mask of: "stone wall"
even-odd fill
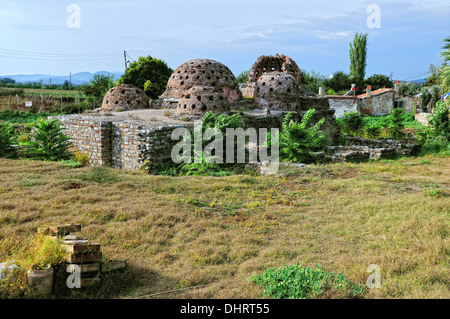
[[[416,120],[420,123],[425,126],[428,126],[428,116],[432,115],[432,113],[416,113],[415,116],[415,120]]]
[[[108,166],[128,171],[140,171],[145,163],[150,171],[171,159],[171,153],[172,147],[179,141],[171,141],[171,135],[173,130],[179,127],[185,127],[181,125],[170,125],[160,126],[154,123],[145,123],[134,121],[116,121],[90,116],[64,116],[54,117],[61,121],[64,133],[70,137],[76,149],[81,152],[86,153],[89,157],[93,166]]]
[[[371,97],[361,99],[360,105],[361,113],[364,114],[374,116],[382,116],[389,115],[393,109],[395,96],[395,91],[390,91],[385,93],[376,95],[372,95]]]
[[[107,166],[111,166],[112,161],[111,156],[111,127],[110,122],[98,120],[92,120],[88,118],[80,116],[60,116],[56,117],[51,117],[61,121],[64,133],[72,138],[72,142],[77,150],[88,155],[91,161],[92,165]]]
[[[395,139],[382,138],[380,139],[366,139],[357,137],[347,136],[346,139],[346,146],[366,146],[372,149],[395,149],[396,155],[416,155],[420,149],[420,144],[418,144],[416,138],[402,139],[397,140]]]
[[[398,140],[392,139],[380,139],[376,140],[347,136],[345,146],[331,146],[327,148],[327,158],[333,162],[342,162],[368,160],[374,160],[382,158],[389,158],[394,156],[403,155],[405,156],[416,155],[420,149],[420,147],[415,138]]]
[[[415,105],[416,101],[414,97],[401,93],[396,93],[395,96],[395,101],[402,102],[403,102],[403,107],[404,112],[409,113],[414,113],[415,111]]]
[[[359,100],[357,97],[339,96],[334,96],[329,95],[327,98],[331,109],[335,110],[335,116],[336,118],[340,118],[344,117],[344,114],[358,111],[359,109]]]

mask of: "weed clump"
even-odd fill
[[[302,266],[297,263],[296,265],[289,265],[282,268],[275,268],[267,270],[263,275],[255,275],[250,279],[254,282],[263,285],[265,289],[265,294],[270,297],[278,299],[302,299],[313,298],[323,294],[335,291],[348,297],[355,297],[363,292],[362,286],[353,283],[349,281],[340,273],[336,275],[332,272],[328,272],[319,265],[314,269]]]

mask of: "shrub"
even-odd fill
[[[319,130],[325,120],[323,119],[319,120],[315,125],[309,126],[311,119],[315,113],[315,109],[310,109],[303,117],[300,123],[293,121],[291,112],[286,115],[283,121],[281,130],[276,138],[278,138],[280,150],[280,160],[289,161],[299,163],[311,163],[317,161],[317,158],[314,154],[314,152],[319,152],[324,150],[328,144],[328,139],[325,133]],[[269,145],[272,138],[269,133],[268,135]]]
[[[90,163],[90,159],[88,154],[78,151],[74,153],[73,159],[77,162],[78,162],[84,166],[88,166]]]
[[[368,138],[372,138],[371,139],[379,137],[381,133],[381,127],[377,126],[367,126],[369,127],[365,127],[365,131]]]
[[[390,122],[389,126],[389,130],[392,137],[397,139],[402,138],[404,137],[403,128],[404,130],[403,117],[403,113],[404,115],[403,109],[397,108],[393,109],[389,118]]]
[[[64,135],[61,129],[59,121],[55,120],[41,120],[34,125],[31,140],[26,149],[27,155],[38,160],[44,160],[57,161],[70,159],[72,155],[69,149],[72,145],[68,136]]]
[[[356,135],[360,132],[363,127],[363,119],[360,113],[358,112],[352,112],[344,114],[344,116],[341,120],[341,124],[343,129],[345,133]]]
[[[195,150],[194,147],[194,138],[192,138],[191,154],[192,154],[190,163],[182,163],[178,168],[180,175],[209,175],[218,176],[229,175],[240,165],[223,164],[215,163],[204,157],[204,154],[196,154],[202,159],[201,163],[194,163]],[[199,135],[204,136],[205,131],[208,129],[218,129],[222,134],[224,141],[226,140],[226,128],[235,128],[244,127],[244,120],[242,116],[237,114],[230,116],[224,114],[218,115],[208,111],[203,118],[202,125],[197,126],[195,129]],[[209,140],[202,139],[202,150],[204,150],[207,145],[213,141],[214,136]],[[226,156],[225,148],[222,155]],[[192,131],[190,136],[194,136],[194,131]]]
[[[12,126],[8,123],[0,123],[0,157],[9,158],[15,157],[17,155],[15,150],[13,146],[14,137],[13,130]]]
[[[327,292],[335,291],[348,297],[355,297],[363,292],[362,286],[353,283],[349,281],[340,273],[336,275],[332,272],[328,272],[323,268],[317,265],[315,270],[298,264],[290,265],[283,268],[275,268],[267,270],[263,275],[255,275],[250,279],[254,282],[263,285],[265,289],[264,291],[267,296],[278,299],[301,299],[312,298]]]
[[[450,140],[450,127],[449,108],[445,104],[445,102],[437,102],[436,105],[434,114],[430,116],[429,121],[430,134],[434,137],[441,137]]]

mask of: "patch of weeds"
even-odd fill
[[[85,166],[81,162],[71,159],[70,160],[65,160],[59,162],[63,164],[64,164],[72,168],[77,168]]]
[[[427,195],[431,196],[432,197],[439,197],[442,193],[441,194],[441,189],[437,188],[432,188],[434,189],[427,189],[426,191]]]
[[[88,172],[83,174],[79,174],[77,177],[83,181],[88,182],[102,183],[107,184],[111,184],[115,183],[119,181],[119,177],[106,168],[104,167],[92,167]]]
[[[335,291],[342,293],[347,296],[352,298],[360,295],[363,291],[363,287],[349,281],[340,273],[336,275],[332,272],[328,272],[319,265],[314,269],[302,266],[297,263],[296,265],[289,265],[282,268],[267,269],[263,275],[255,275],[250,279],[254,282],[263,285],[265,289],[265,294],[271,298],[282,299],[300,299],[313,298],[328,292]]]
[[[21,177],[20,183],[21,183],[23,187],[31,187],[35,186],[40,185],[43,183],[37,179],[39,179],[39,177],[33,177],[25,175],[21,175],[22,179]]]

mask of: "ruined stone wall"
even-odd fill
[[[395,152],[399,155],[414,155],[420,150],[420,146],[417,142],[416,138],[402,139],[397,140],[395,139],[382,138],[380,139],[366,139],[357,137],[347,136],[346,139],[346,146],[366,146],[372,149],[395,149]]]
[[[61,121],[63,130],[66,135],[70,136],[75,148],[75,149],[88,155],[93,166],[108,166],[128,171],[140,171],[145,163],[148,170],[152,171],[155,167],[165,163],[171,159],[171,153],[172,147],[179,141],[171,141],[171,135],[173,130],[178,127],[184,127],[175,125],[159,126],[153,124],[139,123],[131,121],[114,121],[85,116],[60,116],[55,118]]]
[[[61,122],[64,133],[70,137],[74,145],[77,150],[86,154],[89,156],[92,165],[107,166],[111,166],[111,126],[109,122],[89,119],[89,118],[78,116],[59,116],[51,118],[57,119]]]
[[[336,118],[340,118],[344,117],[344,114],[358,111],[359,109],[359,99],[355,97],[339,96],[327,96],[328,101],[331,109],[335,110],[335,116]]]

